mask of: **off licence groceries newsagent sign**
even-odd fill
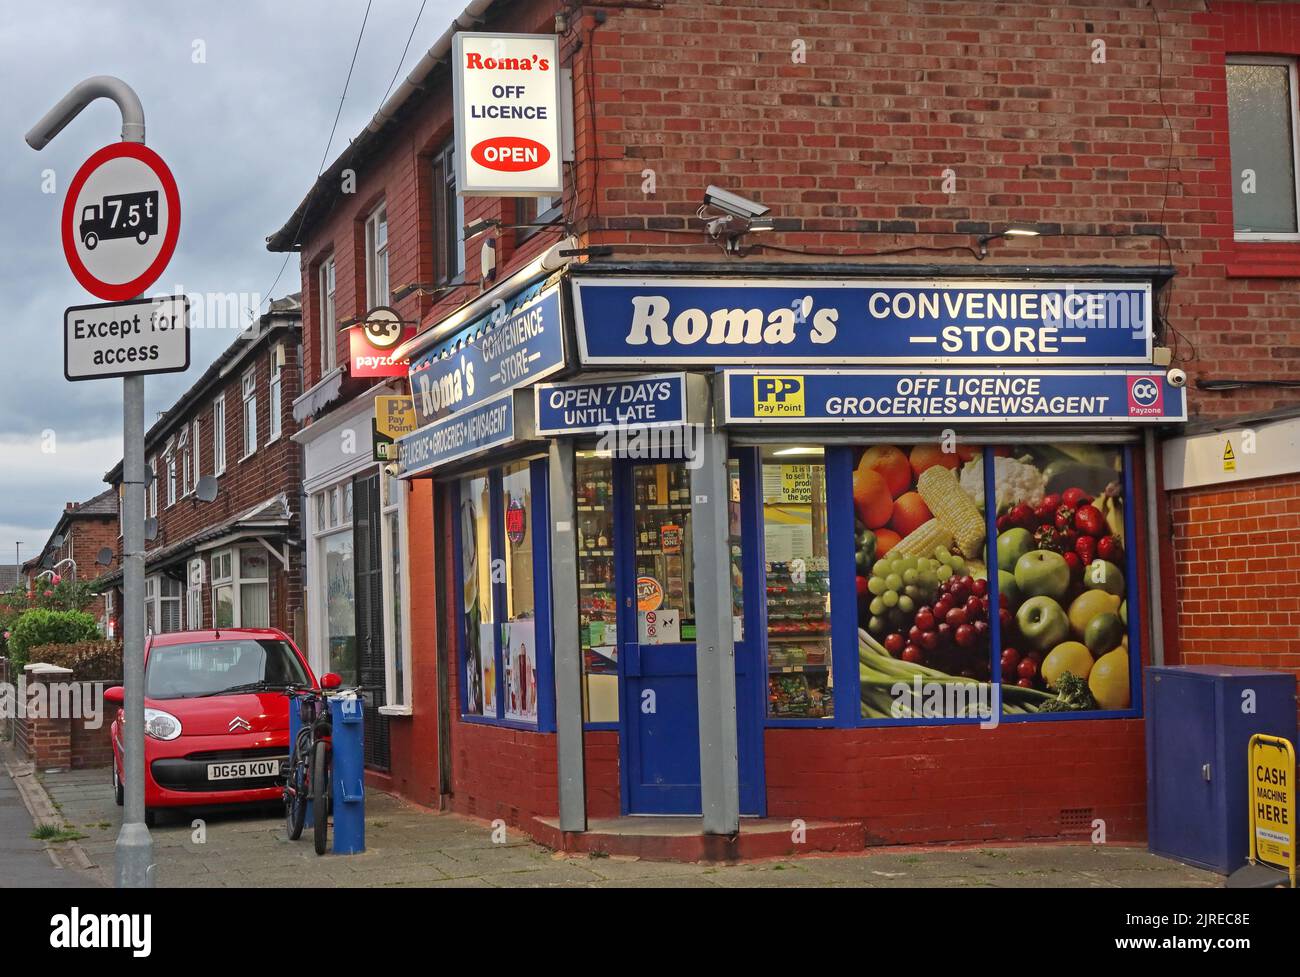
[[[65,378],[72,381],[131,375],[186,371],[189,365],[188,299],[181,294],[126,302],[69,307],[65,312]]]
[[[507,393],[499,398],[422,428],[398,440],[399,458],[402,476],[407,476],[428,470],[486,449],[510,442],[514,437],[513,393]]]
[[[1162,422],[1186,420],[1184,390],[1169,385],[1163,373],[1148,371],[1104,370],[1021,371],[1005,370],[994,372],[939,370],[904,372],[885,370],[764,371],[725,371],[726,419],[729,423],[766,422],[943,422],[957,420],[1028,422]]]
[[[621,426],[656,427],[682,424],[685,420],[685,375],[679,373],[614,380],[537,385],[536,396],[537,433],[543,435],[601,431]]]
[[[561,132],[558,39],[553,35],[462,33],[454,35],[453,50],[456,117],[458,188],[463,195],[545,195],[561,193]]]
[[[914,363],[933,365],[968,363],[998,364],[1149,363],[1151,356],[1151,293],[1149,284],[1077,282],[859,281],[762,280],[599,279],[574,282],[579,351],[583,364],[855,364]]]

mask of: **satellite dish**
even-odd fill
[[[212,502],[216,499],[218,492],[218,482],[216,476],[206,475],[200,477],[195,490],[197,500],[201,502],[208,503]]]
[[[113,550],[108,547],[103,547],[97,552],[96,561],[97,565],[107,566],[112,562],[113,556]]]
[[[145,482],[146,486],[152,484],[156,479],[156,474],[151,466],[146,466],[145,471]]]
[[[145,520],[144,531],[146,540],[151,541],[156,539],[158,531],[158,519],[150,517]]]
[[[49,546],[49,549],[53,550],[57,550],[61,548],[65,541],[65,537],[60,534],[51,538]]]

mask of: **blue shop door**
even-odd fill
[[[692,540],[689,481],[690,471],[682,461],[620,465],[616,480],[621,529],[618,535],[619,590],[624,613],[620,622],[622,687],[620,738],[624,812],[631,814],[700,815],[701,807]],[[751,665],[744,642],[737,644],[737,711],[742,814],[761,814],[763,801],[760,714],[756,711],[753,684],[760,669]],[[737,499],[733,523],[739,544],[740,508]],[[732,482],[739,489],[738,465],[732,463],[737,476]]]

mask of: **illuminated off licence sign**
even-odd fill
[[[1126,364],[1151,363],[1151,284],[1074,281],[733,280],[592,278],[574,280],[574,303],[580,360],[588,365],[789,365],[883,364],[948,365],[979,363],[1003,365]]]
[[[457,189],[464,196],[497,195],[558,195],[562,190],[561,147],[561,122],[558,37],[551,35],[458,32],[453,40]]]

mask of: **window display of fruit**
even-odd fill
[[[1030,445],[1009,450],[1016,467],[1008,469],[1006,486],[999,476],[996,544],[990,558],[997,560],[1002,646],[998,660],[1002,683],[1056,694],[1044,711],[1128,708],[1130,701],[1127,629],[1118,612],[1126,594],[1122,456],[1118,450],[1089,445]],[[1100,687],[1101,697],[1091,690],[1090,678],[1100,660],[1109,657]],[[1038,472],[1042,480],[1024,471],[1026,466]]]

